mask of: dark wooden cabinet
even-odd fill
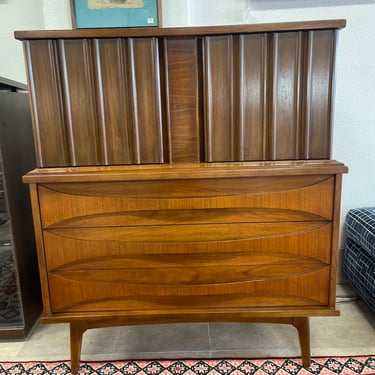
[[[259,25],[190,28],[93,30],[81,31],[15,33],[18,38],[23,39],[28,65],[36,139],[37,161],[39,167],[193,162],[329,159],[331,154],[332,98],[336,35],[337,29],[344,26],[345,21],[328,21],[283,24],[275,28]]]
[[[16,32],[16,37],[24,42],[30,87],[38,168],[23,177],[30,186],[44,305],[43,322],[70,322],[71,328],[72,370],[77,372],[82,334],[88,328],[125,324],[213,321],[264,322],[293,324],[299,331],[304,366],[310,363],[309,317],[337,315],[335,296],[341,177],[348,170],[342,163],[330,160],[331,148],[334,61],[337,30],[345,25],[345,20],[187,28],[118,29]]]
[[[22,176],[28,171],[36,166],[29,98],[25,85],[0,77],[0,156],[2,191],[1,232],[0,255],[0,315],[0,339],[22,339],[26,338],[38,320],[42,312],[42,304],[37,259],[30,200],[29,191],[22,182]]]

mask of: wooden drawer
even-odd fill
[[[189,223],[212,224],[224,222],[267,222],[332,220],[334,177],[314,176],[299,176],[208,179],[140,181],[100,182],[46,184],[39,186],[39,192],[42,227],[47,228],[122,226],[133,225],[156,225],[168,223]]]
[[[44,231],[44,238],[46,267],[50,271],[56,271],[62,269],[90,268],[99,259],[106,261],[105,266],[106,270],[116,266],[117,260],[127,256],[142,256],[142,254],[164,254],[168,255],[179,254],[219,254],[231,253],[235,250],[249,254],[255,253],[270,254],[285,254],[297,257],[302,257],[301,262],[307,258],[330,264],[331,236],[332,227],[330,223],[314,222],[301,222],[303,223],[267,224],[252,224],[211,226],[210,239],[203,237],[202,226],[182,226],[136,227],[108,228],[52,229]],[[278,236],[274,231],[278,229]],[[206,231],[210,229],[205,227]]]
[[[271,255],[257,254],[247,255],[238,253],[221,255],[210,254],[162,256],[125,257],[116,259],[109,269],[104,268],[111,260],[97,260],[95,268],[94,262],[87,268],[63,270],[48,273],[49,287],[51,295],[52,312],[114,311],[119,310],[124,311],[167,310],[171,312],[179,310],[238,308],[289,306],[322,306],[328,303],[328,284],[330,275],[329,266],[307,258],[295,258],[285,255]]]

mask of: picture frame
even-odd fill
[[[161,9],[160,0],[70,0],[71,6],[72,27],[75,29],[82,28],[95,28],[138,27],[161,27]]]

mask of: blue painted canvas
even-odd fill
[[[74,7],[76,23],[76,28],[90,28],[125,27],[139,27],[158,26],[158,11],[157,0],[144,0],[144,4],[143,8],[113,8],[89,9],[87,0],[74,0]]]

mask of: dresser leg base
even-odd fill
[[[70,340],[71,362],[71,374],[77,374],[79,370],[80,358],[82,339],[83,334],[87,330],[87,326],[86,322],[75,322],[70,324]]]
[[[295,317],[293,318],[276,318],[272,319],[262,318],[243,320],[245,321],[257,323],[267,323],[290,324],[296,328],[298,333],[303,367],[310,367],[311,363],[310,344],[310,340],[309,317]],[[82,337],[85,331],[92,328],[96,328],[109,327],[117,325],[105,320],[103,321],[79,322],[74,322],[70,323],[70,338],[71,360],[71,374],[77,374],[79,369],[81,349]]]
[[[293,318],[293,324],[295,328],[296,328],[298,332],[301,351],[302,361],[303,367],[310,367],[311,363],[310,344],[310,337],[309,318],[307,317],[299,317],[297,318]]]

